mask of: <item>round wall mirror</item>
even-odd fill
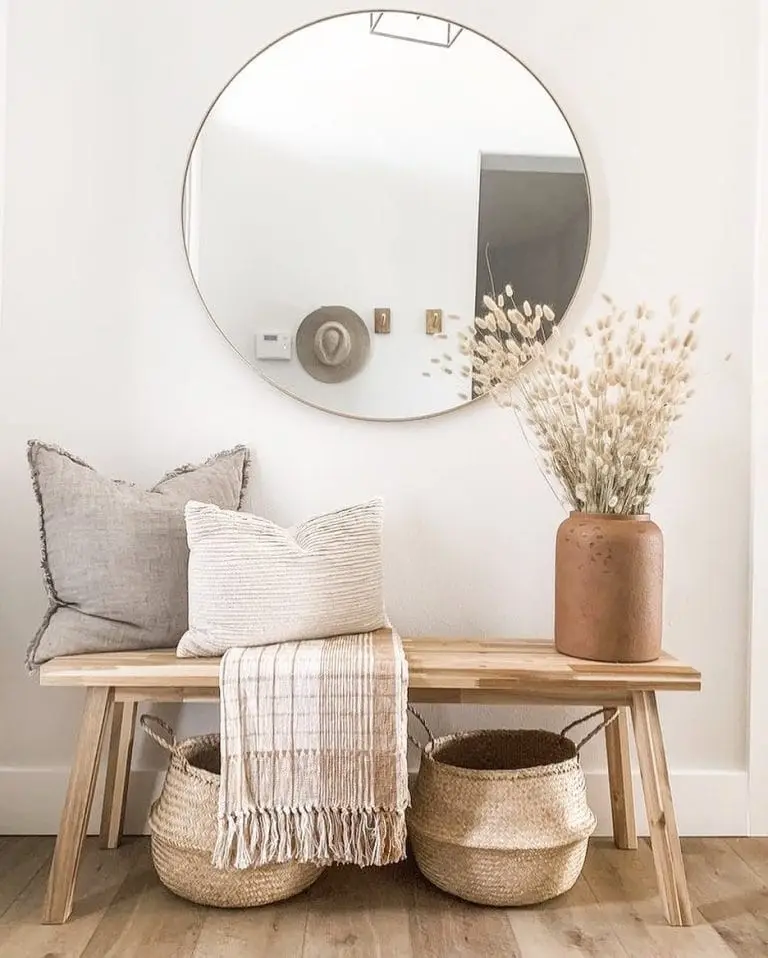
[[[587,255],[590,230],[589,187],[577,141],[556,102],[535,76],[506,50],[468,29],[425,15],[379,11],[333,17],[304,27],[279,40],[248,62],[218,96],[198,131],[186,169],[182,208],[184,242],[192,275],[209,315],[229,342],[262,377],[298,399],[334,413],[367,419],[408,419],[441,414],[473,400],[472,370],[460,350],[463,335],[483,310],[483,297],[513,285],[516,299],[550,305],[561,320],[578,288]]]

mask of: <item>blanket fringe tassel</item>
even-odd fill
[[[356,864],[360,866],[378,866],[397,862],[405,858],[406,828],[404,810],[366,809],[304,808],[258,809],[220,817],[212,862],[215,867],[223,869],[239,869],[295,861],[321,865],[338,864]]]

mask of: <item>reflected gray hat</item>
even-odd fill
[[[351,309],[341,306],[328,306],[319,308],[306,316],[299,325],[296,335],[296,350],[299,361],[308,374],[317,380],[328,383],[337,383],[352,378],[362,369],[368,359],[370,348],[370,336],[368,328],[362,318]]]

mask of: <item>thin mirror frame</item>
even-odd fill
[[[427,420],[465,409],[490,397],[482,396],[468,399],[438,411],[412,416],[390,417],[365,416],[336,410],[304,398],[281,385],[259,370],[229,338],[208,307],[193,270],[187,239],[185,201],[187,183],[194,151],[204,126],[212,112],[233,81],[260,56],[272,47],[293,35],[319,24],[349,16],[383,13],[397,13],[427,16],[453,24],[478,36],[495,46],[517,62],[546,92],[562,118],[575,142],[584,171],[588,210],[586,246],[579,276],[570,299],[558,323],[558,328],[563,326],[583,285],[593,245],[593,193],[589,171],[580,140],[552,91],[541,79],[519,56],[512,53],[502,44],[464,23],[427,13],[399,7],[363,8],[317,18],[283,34],[263,47],[234,72],[211,102],[198,126],[187,154],[182,183],[180,211],[180,224],[186,262],[193,283],[208,318],[229,346],[251,370],[270,386],[286,396],[307,406],[329,414],[363,422],[410,422]]]

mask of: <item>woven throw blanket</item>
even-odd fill
[[[405,811],[409,801],[406,748],[407,664],[399,636],[390,629],[370,633],[226,651],[221,664],[221,781],[218,835],[212,863],[219,868],[241,868],[288,861],[385,865],[405,858]]]

